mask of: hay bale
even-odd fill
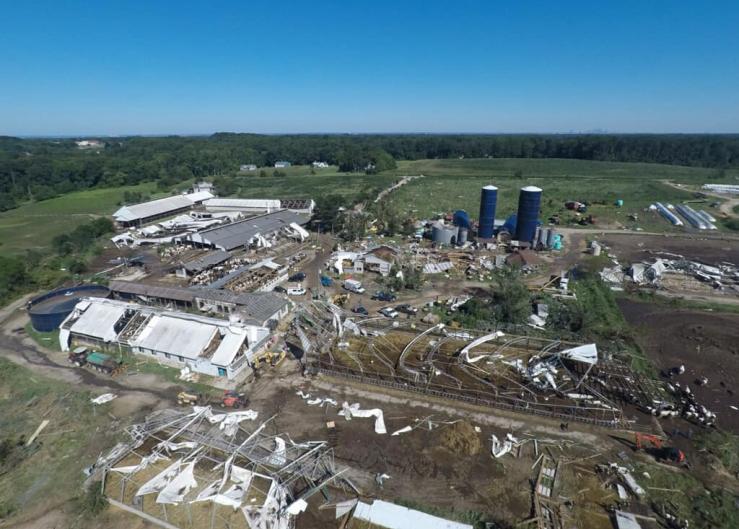
[[[475,455],[479,453],[481,449],[481,443],[480,436],[469,422],[465,421],[460,421],[445,428],[441,433],[441,445],[453,453],[460,455]]]

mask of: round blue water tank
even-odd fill
[[[40,332],[50,332],[56,330],[63,321],[69,315],[80,300],[87,297],[109,297],[110,291],[107,287],[100,285],[81,285],[79,286],[57,289],[32,299],[28,304],[28,311],[33,328]]]
[[[453,215],[453,224],[456,226],[465,228],[469,229],[470,225],[470,218],[468,214],[465,210],[456,210]]]
[[[491,185],[482,187],[481,194],[478,235],[479,238],[487,239],[493,237],[495,216],[497,203],[497,195],[498,187]]]
[[[517,215],[516,236],[516,240],[523,242],[532,242],[536,234],[536,230],[538,223],[542,192],[540,188],[533,186],[526,186],[520,191]]]

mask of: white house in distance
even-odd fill
[[[239,170],[241,172],[253,172],[257,170],[257,165],[253,164],[244,164],[240,165]]]
[[[315,161],[311,163],[314,168],[328,168],[329,166],[330,165],[326,162],[320,161]]]
[[[73,346],[84,345],[112,352],[127,352],[150,357],[162,363],[180,368],[186,366],[192,371],[212,376],[233,379],[247,372],[255,355],[266,347],[271,332],[268,328],[239,322],[235,320],[226,320],[146,306],[116,300],[88,298],[80,301],[72,312],[60,325],[59,341],[62,351],[69,351]]]
[[[287,168],[291,166],[291,163],[288,161],[276,161],[274,165],[275,168]]]

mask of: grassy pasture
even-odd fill
[[[504,218],[516,211],[519,188],[532,184],[543,189],[542,218],[558,213],[565,220],[574,216],[563,208],[563,203],[568,200],[586,201],[591,203],[588,213],[596,217],[598,226],[641,228],[647,231],[673,231],[685,228],[675,228],[655,213],[643,211],[656,200],[673,203],[695,199],[691,192],[677,189],[662,182],[663,179],[696,184],[705,182],[717,173],[711,169],[656,165],[566,160],[487,159],[483,160],[425,160],[417,162],[401,162],[397,172],[409,174],[425,174],[426,178],[416,180],[393,193],[390,198],[400,209],[413,210],[420,218],[441,212],[465,208],[475,219],[479,210],[480,187],[494,183],[499,189],[498,195],[497,218]],[[699,209],[709,209],[710,199],[693,205]],[[613,204],[618,198],[624,201],[624,207],[617,207]],[[631,213],[638,215],[638,222],[628,220]],[[520,177],[514,176],[517,170],[522,172]]]
[[[19,254],[31,249],[41,250],[48,246],[54,237],[72,230],[79,225],[97,216],[112,214],[121,202],[126,191],[140,192],[155,195],[155,183],[145,183],[139,185],[78,191],[44,201],[28,203],[15,209],[0,213],[0,243],[3,252],[10,254]]]

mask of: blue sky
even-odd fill
[[[41,135],[209,133],[217,131],[303,132],[563,132],[601,129],[613,132],[739,132],[739,1],[624,0],[618,1],[353,1],[260,2],[217,0],[198,2],[162,0],[103,2],[0,0],[0,134]]]

